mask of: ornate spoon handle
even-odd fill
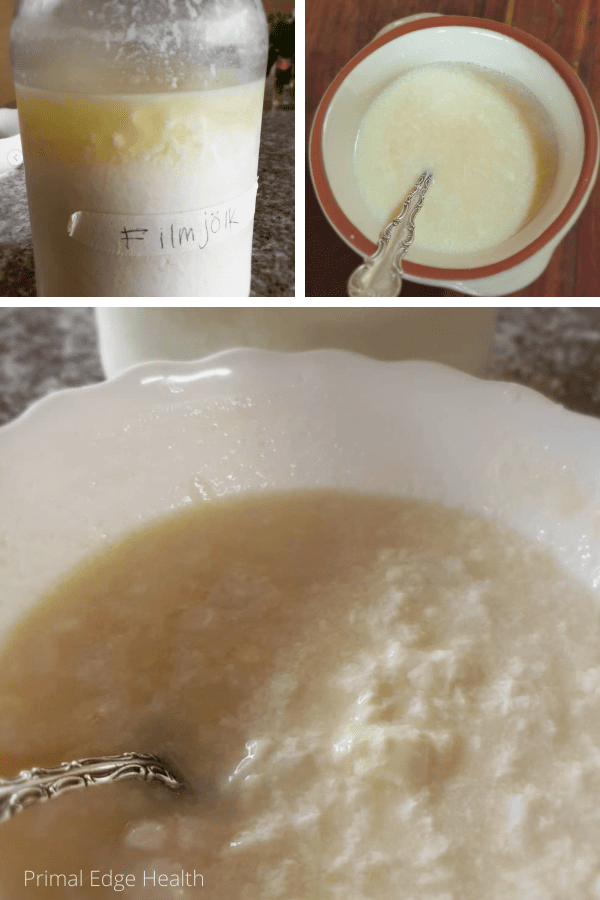
[[[406,199],[399,215],[391,221],[382,233],[375,253],[369,257],[353,272],[348,282],[348,294],[352,297],[398,296],[402,283],[402,258],[409,248],[414,238],[414,220],[423,204],[424,196],[434,176],[431,172],[425,171]]]
[[[39,802],[43,802],[71,790],[99,784],[133,778],[149,781],[158,781],[175,791],[183,788],[183,783],[158,757],[148,754],[125,753],[120,755],[108,756],[63,763],[57,767],[48,769],[36,768],[20,772],[15,778],[7,780],[0,779],[0,822],[5,821],[29,805]]]

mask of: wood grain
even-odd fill
[[[600,0],[306,0],[306,81],[307,135],[321,97],[339,70],[384,26],[395,19],[421,12],[436,12],[448,15],[468,15],[510,24],[546,42],[575,68],[590,94],[597,112],[600,108]],[[600,183],[599,179],[580,219],[557,248],[547,269],[538,280],[513,296],[536,297],[598,297],[600,293]],[[346,278],[359,259],[337,236],[322,213],[307,173],[306,190],[306,293],[307,297],[344,296]],[[418,285],[405,281],[401,296],[460,296],[447,290]]]
[[[0,105],[15,99],[14,88],[10,63],[9,48],[9,28],[16,0],[0,0]]]

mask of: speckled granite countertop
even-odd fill
[[[488,369],[489,378],[514,381],[529,386],[573,410],[600,417],[600,308],[508,308],[499,308],[498,324]],[[8,422],[24,410],[31,402],[55,390],[102,381],[103,375],[97,350],[92,308],[54,307],[0,307],[0,423]]]
[[[254,225],[251,297],[288,297],[295,295],[294,274],[294,246],[295,240],[294,217],[294,110],[264,109],[259,162],[259,187]],[[31,237],[23,165],[0,180],[0,297],[36,297]]]

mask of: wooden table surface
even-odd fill
[[[5,103],[10,101],[14,101],[15,97],[12,75],[10,64],[9,47],[9,28],[15,4],[15,0],[0,0],[0,106]]]
[[[404,16],[425,12],[479,17],[513,25],[545,42],[559,53],[577,72],[591,96],[596,111],[600,116],[600,0],[306,0],[306,66],[307,134],[321,97],[340,69],[388,23]],[[557,296],[600,297],[600,176],[580,218],[556,249],[547,268],[540,278],[512,296],[538,297]],[[306,179],[306,297],[344,296],[347,277],[360,259],[335,233],[320,210],[307,168]],[[455,292],[404,281],[401,296],[461,296]]]

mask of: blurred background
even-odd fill
[[[283,9],[286,4],[279,0],[270,4],[265,2],[269,27],[269,50],[267,66],[267,87],[264,101],[268,103],[268,95],[270,91],[272,106],[291,109],[295,107],[295,13],[293,7],[293,1],[287,4],[288,9]]]
[[[0,105],[5,105],[7,101],[14,101],[15,97],[10,65],[9,48],[9,30],[10,22],[15,4],[15,0],[0,0]]]

